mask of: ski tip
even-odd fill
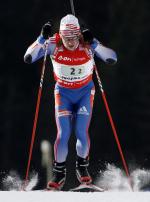
[[[97,186],[93,184],[80,184],[80,185],[74,188],[70,189],[70,191],[77,192],[104,192],[105,190],[104,189]]]

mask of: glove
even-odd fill
[[[24,62],[29,64],[32,63],[32,56],[29,54],[28,54],[24,56]]]
[[[89,29],[84,29],[82,32],[83,37],[84,41],[90,44],[92,43],[94,38],[92,33],[91,33]]]
[[[51,28],[52,26],[50,22],[47,22],[47,23],[43,25],[41,32],[41,36],[42,35],[44,39],[48,39],[50,36],[52,32]]]
[[[116,62],[117,61],[111,58],[107,58],[109,59],[106,59],[106,63],[109,65],[114,65]]]

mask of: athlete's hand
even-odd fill
[[[94,38],[93,35],[89,29],[84,29],[82,32],[83,37],[84,41],[90,44],[92,43]]]
[[[48,39],[52,33],[52,29],[51,28],[52,26],[50,22],[47,22],[47,23],[43,25],[41,32],[41,36],[42,35],[44,39]]]

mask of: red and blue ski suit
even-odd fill
[[[94,54],[100,58],[107,63],[107,60],[110,59],[116,62],[117,58],[116,53],[111,49],[106,47],[99,43],[98,39],[94,39],[92,44],[87,47],[83,43],[79,43],[79,46],[73,51],[66,49],[63,44],[58,45],[57,40],[57,34],[52,37],[48,39],[48,56],[49,54],[53,65],[53,71],[56,82],[54,93],[55,97],[55,115],[57,127],[57,135],[54,147],[55,162],[65,162],[68,152],[68,142],[71,134],[72,128],[75,130],[76,138],[76,152],[79,157],[86,158],[89,154],[90,144],[90,140],[88,131],[92,113],[93,103],[94,98],[95,90],[94,84],[92,80],[92,76],[94,68]],[[44,56],[45,52],[45,40],[41,36],[26,50],[25,56],[29,54],[32,58],[31,63],[35,61]]]

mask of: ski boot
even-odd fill
[[[82,158],[78,156],[77,155],[76,168],[76,174],[77,178],[81,184],[91,184],[92,180],[92,179],[89,173],[87,167],[88,169],[89,163],[88,158]]]
[[[53,176],[52,180],[49,181],[47,185],[47,190],[61,190],[65,183],[66,177],[66,171],[65,162],[59,163],[55,161],[54,160],[53,171]]]

